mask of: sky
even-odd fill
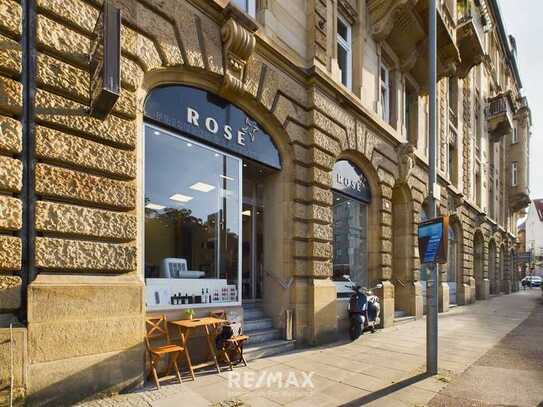
[[[543,129],[543,25],[540,20],[543,13],[543,0],[499,0],[501,10],[507,33],[515,37],[517,45],[519,70],[523,86],[522,93],[527,96],[532,115],[532,134],[530,148],[530,195],[532,199],[543,198],[543,158],[543,136],[539,129]]]

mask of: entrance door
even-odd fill
[[[243,182],[242,235],[243,242],[242,249],[242,298],[243,302],[252,302],[262,299],[263,260],[263,227],[264,221],[263,191],[264,187],[262,180],[265,175],[265,170],[254,164],[246,161],[243,165]]]

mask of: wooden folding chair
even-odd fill
[[[232,361],[234,358],[238,358],[237,362],[233,363],[236,364],[243,362],[244,366],[247,366],[247,363],[243,355],[243,347],[245,343],[249,338],[247,335],[243,335],[240,328],[238,333],[234,332],[234,335],[226,341],[226,344],[223,349],[217,349],[219,355],[223,357],[230,367],[232,371]],[[226,316],[226,312],[223,310],[218,310],[210,312],[210,316],[222,319],[227,320]],[[221,325],[217,330],[217,334],[219,334],[222,327]]]
[[[159,377],[157,369],[160,361],[163,356],[168,356],[168,363],[166,375],[169,375],[173,364],[177,378],[182,383],[181,377],[177,361],[183,352],[187,356],[185,349],[181,346],[170,343],[167,320],[164,314],[158,317],[152,317],[146,318],[146,333],[145,340],[146,346],[150,359],[150,367],[148,377],[152,375],[158,389],[160,389]],[[161,340],[162,344],[158,346],[152,346],[152,342]],[[187,357],[187,362],[190,366],[190,361]]]

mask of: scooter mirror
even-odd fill
[[[380,283],[376,285],[376,288],[380,289],[383,288],[383,284]]]

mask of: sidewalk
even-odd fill
[[[197,376],[196,381],[187,381],[182,384],[166,384],[158,391],[150,387],[139,392],[83,403],[85,407],[106,406],[147,406],[164,407],[185,405],[193,407],[214,405],[227,406],[336,406],[346,404],[380,406],[425,406],[445,387],[497,344],[527,318],[535,307],[540,303],[541,290],[532,290],[509,295],[496,297],[472,305],[453,309],[439,318],[439,361],[440,375],[433,377],[425,377],[425,321],[421,320],[403,324],[379,331],[375,334],[366,334],[354,342],[342,342],[323,347],[300,350],[287,354],[249,362],[249,366],[236,368],[233,372],[213,373]]]

